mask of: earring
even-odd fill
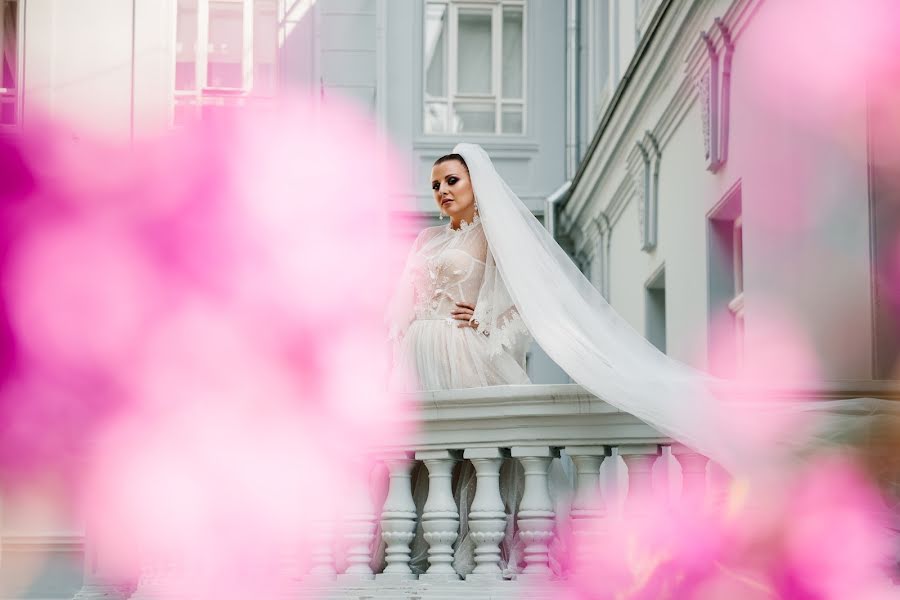
[[[439,214],[439,217],[442,222],[445,218],[445,214],[443,210],[441,210]]]

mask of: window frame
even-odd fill
[[[745,365],[745,323],[743,205],[742,180],[738,179],[707,214],[707,262],[708,352],[708,358],[713,373],[726,378],[739,376]]]
[[[205,107],[231,108],[244,105],[249,98],[271,98],[272,94],[262,94],[254,89],[254,75],[256,64],[254,59],[255,41],[255,21],[258,11],[257,2],[264,8],[273,10],[277,22],[279,15],[279,0],[196,0],[197,19],[196,44],[194,51],[194,88],[189,90],[178,89],[173,68],[172,88],[173,92],[172,100],[171,123],[176,127],[180,125],[176,120],[176,112],[180,105],[192,107],[193,119],[202,120]],[[242,6],[241,87],[208,86],[210,2],[227,2]],[[175,20],[175,58],[173,64],[177,63],[177,37],[178,25],[181,14],[178,0],[174,1]],[[275,68],[275,80],[277,83],[278,62],[276,55]]]
[[[740,212],[732,222],[732,254],[734,290],[734,296],[728,303],[728,309],[733,318],[735,346],[735,364],[740,368],[743,364],[744,332],[744,299],[743,276],[743,237],[742,216]]]
[[[430,97],[427,91],[429,65],[423,59],[421,73],[422,110],[420,125],[425,136],[460,136],[483,135],[511,137],[524,137],[528,129],[528,13],[526,0],[427,0],[424,4],[422,18],[422,47],[424,51],[426,22],[430,5],[445,6],[447,18],[444,83],[446,95],[441,97]],[[491,93],[458,93],[458,25],[460,9],[491,14]],[[503,93],[503,24],[504,8],[519,8],[522,14],[522,92],[519,98],[504,98]],[[492,102],[494,111],[494,131],[463,132],[454,129],[452,119],[457,105],[478,105]],[[513,133],[505,133],[502,126],[503,110],[507,107],[518,107],[522,112],[522,126],[520,131]],[[429,130],[426,123],[427,107],[433,104],[444,105],[446,109],[443,129],[439,131]]]
[[[17,132],[21,129],[23,122],[23,84],[22,76],[24,69],[25,10],[27,4],[22,0],[0,0],[4,4],[8,3],[16,3],[16,23],[15,27],[16,45],[14,88],[8,88],[0,87],[0,96],[12,97],[15,117],[12,123],[0,123],[0,134]]]

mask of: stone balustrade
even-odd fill
[[[456,598],[464,594],[467,600],[506,598],[555,598],[559,593],[549,583],[589,564],[600,545],[587,543],[602,538],[605,524],[613,513],[641,516],[646,501],[669,502],[672,490],[693,502],[723,502],[723,469],[692,450],[673,442],[640,420],[613,407],[575,385],[527,385],[421,393],[412,440],[374,451],[374,468],[361,481],[345,512],[317,522],[310,532],[309,563],[301,566],[289,598]],[[502,473],[518,469],[517,481],[523,488],[517,504],[503,494]],[[153,588],[160,579],[151,569],[142,577],[133,598],[154,598]],[[474,495],[469,502],[454,492],[464,467],[474,480]],[[472,565],[461,571],[456,561],[463,529],[468,533]],[[561,568],[556,554],[561,530],[567,531],[567,563]],[[552,469],[565,474],[562,495],[549,484]],[[369,485],[380,477],[386,492],[380,500]],[[515,565],[508,565],[513,536],[519,550]],[[838,390],[818,397],[832,399],[857,395]],[[427,494],[413,494],[427,486]]]
[[[308,597],[359,598],[439,598],[465,594],[467,598],[554,597],[552,587],[542,585],[579,567],[577,559],[562,570],[552,555],[560,517],[548,483],[551,464],[560,459],[569,484],[566,505],[573,546],[603,533],[603,522],[610,511],[639,510],[637,498],[646,493],[662,499],[668,496],[668,479],[661,474],[678,463],[684,475],[683,493],[703,497],[708,459],[670,440],[636,418],[605,403],[576,385],[527,385],[433,392],[418,396],[421,407],[415,435],[410,443],[376,452],[376,463],[388,481],[386,499],[376,511],[371,508],[371,495],[360,503],[360,510],[346,517],[344,532],[347,557],[339,562],[325,536],[315,538],[328,549],[314,549],[315,560],[300,587]],[[516,511],[510,511],[501,493],[501,466],[517,461],[523,488]],[[474,544],[474,567],[461,574],[454,567],[454,555],[463,519]],[[464,462],[474,469],[475,495],[468,507],[455,498],[452,482]],[[518,537],[519,565],[506,565],[501,546],[511,534]],[[414,565],[411,548],[418,529],[427,546],[427,565]],[[419,477],[427,477],[428,492],[424,502],[414,500],[412,477],[419,464]],[[379,561],[377,543],[365,545],[377,529],[384,556]],[[590,560],[569,548],[565,555]],[[661,468],[655,464],[663,456],[670,464]],[[341,574],[338,562],[346,565]]]

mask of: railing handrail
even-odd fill
[[[417,426],[411,441],[401,449],[408,451],[439,449],[459,449],[486,447],[542,446],[560,447],[593,445],[670,444],[670,440],[645,423],[599,399],[577,384],[553,384],[549,385],[514,385],[428,392],[410,395],[409,399],[418,403],[419,409],[409,414],[408,419]]]
[[[423,392],[407,396],[420,409],[410,413],[407,420],[416,427],[411,441],[402,448],[398,445],[394,450],[415,451],[435,449],[458,449],[483,447],[542,446],[616,446],[640,444],[670,445],[672,441],[644,422],[598,398],[577,384],[528,384]],[[749,385],[742,382],[721,382],[716,391],[724,394],[725,401],[740,406],[747,403],[776,407],[781,401],[794,402],[805,399],[827,401],[810,407],[835,414],[881,410],[900,399],[900,382],[855,380],[796,384]],[[847,405],[841,400],[864,399]]]

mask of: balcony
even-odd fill
[[[709,503],[722,501],[728,474],[706,458],[666,438],[646,424],[596,398],[577,385],[527,385],[423,393],[420,428],[411,447],[388,448],[378,456],[389,479],[387,496],[380,508],[363,503],[345,533],[345,554],[335,555],[328,544],[321,544],[310,573],[299,582],[304,597],[361,598],[438,598],[464,595],[468,598],[552,598],[559,595],[550,582],[564,575],[553,569],[550,546],[558,519],[567,519],[574,539],[601,531],[600,522],[610,514],[640,509],[633,501],[645,493],[665,503],[675,494],[693,494]],[[468,516],[470,530],[476,532],[475,569],[462,576],[451,567],[459,523],[459,508],[451,488],[451,472],[458,461],[471,461],[476,473],[476,492]],[[884,401],[854,403],[851,409],[843,399],[865,397],[900,399],[897,387],[866,382],[830,385],[826,388],[781,390],[777,397],[833,400],[834,414],[850,411],[875,414],[884,409]],[[517,460],[524,470],[524,492],[516,514],[505,513],[498,489],[498,474],[504,461]],[[500,571],[498,545],[509,532],[507,520],[513,519],[524,546],[524,569],[518,573]],[[419,526],[429,544],[427,571],[416,574],[410,564],[410,545]],[[559,457],[570,487],[561,493],[562,502],[552,502],[548,487],[548,467]],[[428,493],[424,506],[417,506],[411,490],[411,476],[418,462],[423,464],[429,480]],[[380,532],[387,544],[383,568],[374,573],[370,541]],[[570,510],[556,510],[566,504]]]
[[[312,544],[310,563],[302,567],[288,559],[280,568],[287,570],[294,585],[290,598],[456,598],[462,595],[471,600],[501,598],[556,598],[553,580],[567,577],[585,564],[576,548],[591,536],[602,536],[604,519],[623,513],[633,515],[641,511],[640,497],[663,503],[687,494],[707,504],[723,502],[728,474],[708,459],[668,439],[644,423],[589,394],[578,385],[528,385],[431,392],[415,398],[422,405],[412,443],[378,449],[366,489],[361,484],[350,509],[339,520],[319,519],[306,543]],[[868,382],[818,388],[783,390],[779,397],[807,397],[833,401],[833,414],[852,412],[872,416],[890,410],[896,418],[900,391],[892,386]],[[500,468],[514,466],[519,465],[523,491],[516,511],[509,511],[501,493]],[[154,588],[178,570],[147,565],[131,598],[155,598]],[[474,562],[462,573],[453,565],[463,512],[474,546]],[[474,471],[475,489],[471,504],[454,498],[453,477],[464,464]],[[573,561],[561,568],[553,556],[561,524],[573,548]],[[505,568],[500,546],[514,535],[520,548],[518,568]],[[416,495],[425,485],[412,486],[416,477],[427,480],[427,492]],[[874,399],[847,404],[844,399],[861,397]],[[900,488],[888,485],[889,497]],[[418,542],[419,561],[412,558]],[[868,440],[878,444],[877,434]]]

